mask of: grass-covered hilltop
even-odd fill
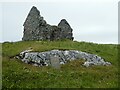
[[[2,87],[3,89],[8,88],[117,88],[118,86],[118,45],[112,44],[100,44],[84,42],[80,42],[67,40],[62,40],[64,41],[27,41],[11,42],[7,42],[1,43],[2,45]],[[36,67],[29,64],[23,63],[21,60],[13,58],[21,52],[31,47],[32,47],[34,51],[40,52],[42,51],[46,51],[55,49],[62,50],[77,50],[93,54],[95,54],[102,57],[106,61],[110,62],[113,65],[105,66],[101,66],[103,65],[98,66],[94,66],[86,67],[82,66],[84,60],[76,60],[66,63],[68,64],[61,65],[61,69],[55,69],[50,66],[48,66]]]

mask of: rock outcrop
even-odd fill
[[[59,64],[64,64],[68,62],[68,61],[75,60],[79,60],[84,59],[85,61],[83,65],[87,67],[91,66],[92,65],[111,65],[111,63],[109,62],[105,62],[104,59],[99,56],[92,54],[90,54],[88,53],[75,50],[67,50],[63,51],[59,50],[54,50],[43,52],[31,52],[31,50],[26,50],[22,52],[21,52],[19,56],[19,57],[22,61],[26,63],[35,65],[36,66],[51,66],[51,59],[52,61],[54,57],[55,58],[54,62],[56,60],[58,62],[57,60],[59,60]]]
[[[24,34],[22,40],[26,41],[31,40],[48,40],[52,41],[53,40],[57,40],[68,39],[73,40],[73,36],[72,31],[73,31],[71,27],[65,19],[62,19],[58,25],[59,26],[54,26],[47,24],[47,23],[44,19],[40,14],[39,10],[34,6],[33,6],[30,11],[23,25],[24,27]]]

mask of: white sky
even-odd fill
[[[118,43],[118,1],[120,0],[70,0],[72,1],[68,0],[64,1],[65,0],[50,0],[52,1],[45,0],[37,2],[37,0],[33,2],[33,0],[29,0],[29,2],[26,1],[28,0],[20,0],[20,2],[16,2],[15,0],[8,0],[12,2],[8,2],[7,0],[1,1],[2,2],[0,5],[0,20],[3,20],[1,21],[0,22],[1,27],[0,30],[0,34],[2,34],[2,39],[0,39],[0,42],[9,41],[19,41],[22,39],[23,35],[23,24],[30,10],[33,5],[37,7],[40,12],[41,16],[45,17],[44,18],[47,22],[48,23],[52,25],[57,25],[60,21],[61,19],[65,18],[71,26],[73,29],[73,31],[74,39],[78,41],[82,41],[98,43]]]

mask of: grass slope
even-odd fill
[[[118,52],[117,45],[107,44],[98,44],[83,42],[70,41],[66,40],[67,41],[52,41],[54,42],[46,41],[30,41],[10,42],[2,43],[2,79],[3,77],[2,82],[3,88],[117,88],[118,86]],[[111,62],[113,64],[110,66],[94,66],[87,68],[80,65],[83,63],[83,60],[77,60],[73,61],[61,66],[61,69],[57,70],[50,67],[37,67],[26,64],[16,59],[10,57],[12,57],[18,54],[22,51],[29,48],[30,47],[31,47],[35,50],[33,51],[45,51],[54,49],[58,49],[63,50],[68,49],[78,50],[94,54],[96,54],[102,57],[107,61]]]

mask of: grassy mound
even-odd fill
[[[117,45],[109,44],[97,44],[84,42],[80,42],[65,40],[67,41],[52,41],[54,42],[48,41],[28,41],[12,42],[8,42],[2,43],[2,87],[5,88],[89,88],[87,87],[94,88],[117,88],[118,86],[118,52]],[[92,66],[88,68],[82,66],[83,60],[78,60],[72,61],[66,64],[61,66],[61,69],[57,70],[50,67],[37,67],[30,65],[24,63],[19,60],[13,58],[13,56],[17,55],[18,54],[22,51],[27,49],[30,47],[32,47],[34,51],[46,51],[55,49],[64,50],[78,50],[94,54],[100,56],[105,59],[105,61],[111,62],[113,64],[110,66]]]

